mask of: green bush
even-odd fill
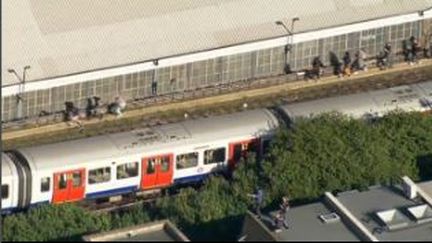
[[[432,151],[432,118],[418,114],[393,113],[381,119],[372,123],[360,120],[355,120],[339,114],[324,114],[311,119],[304,119],[297,121],[294,128],[290,130],[282,129],[273,143],[270,154],[264,163],[264,172],[269,181],[269,190],[272,198],[278,198],[288,193],[292,198],[305,199],[316,198],[326,191],[341,191],[356,188],[361,189],[378,183],[387,184],[397,182],[401,176],[407,175],[415,179],[419,179],[418,159]]]
[[[3,240],[8,241],[43,241],[58,240],[73,239],[85,233],[109,229],[110,222],[109,218],[105,215],[96,216],[79,207],[74,205],[67,204],[65,205],[53,206],[47,205],[31,209],[26,213],[19,213],[14,215],[8,216],[3,219],[3,226],[2,230],[3,234]]]

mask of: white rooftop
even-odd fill
[[[18,82],[16,77],[6,71],[11,67],[21,74],[23,66],[30,65],[31,69],[27,73],[27,81],[31,81],[123,65],[164,57],[205,50],[246,42],[285,35],[285,31],[274,23],[277,19],[288,23],[292,17],[297,16],[302,19],[296,25],[296,32],[300,32],[362,21],[414,12],[432,7],[432,0],[304,0],[300,1],[274,0],[173,0],[169,1],[141,0],[2,0],[2,86]]]

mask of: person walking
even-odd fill
[[[249,196],[253,197],[255,200],[255,211],[258,218],[260,218],[262,217],[261,208],[262,206],[264,193],[263,190],[258,187],[256,190],[255,194],[249,194]]]
[[[394,67],[393,66],[393,56],[391,43],[387,42],[384,47],[384,54],[386,61],[386,66],[388,66],[390,68]]]
[[[344,76],[346,76],[350,77],[351,75],[351,63],[352,61],[350,53],[347,51],[344,56],[343,59],[344,68],[343,69],[344,71],[343,72]]]
[[[280,205],[280,209],[285,213],[287,213],[290,207],[289,200],[288,196],[284,196],[283,198],[282,196],[282,203]]]

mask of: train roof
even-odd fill
[[[38,170],[60,166],[65,166],[81,162],[85,163],[94,160],[113,157],[123,154],[141,152],[150,154],[154,151],[188,144],[189,145],[208,143],[212,143],[218,139],[223,139],[229,137],[235,138],[235,137],[248,135],[253,136],[258,136],[265,132],[270,131],[278,126],[277,118],[272,115],[267,109],[260,109],[219,116],[199,119],[135,130],[131,131],[63,142],[54,144],[44,145],[20,149],[20,150]]]
[[[410,85],[406,85],[380,90],[360,93],[356,94],[333,97],[310,101],[291,104],[282,106],[283,111],[293,120],[299,117],[308,117],[327,112],[336,111],[356,118],[360,118],[366,115],[383,115],[393,110],[398,109],[406,111],[422,111],[426,109],[425,100],[428,100],[430,105],[432,105],[432,81],[423,83]]]

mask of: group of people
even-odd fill
[[[359,71],[368,71],[366,60],[368,56],[364,48],[356,51],[353,58],[348,50],[347,50],[341,60],[334,52],[330,52],[330,64],[333,66],[334,74],[341,78],[355,74]],[[422,50],[416,37],[413,36],[403,42],[403,53],[405,60],[411,65],[418,62],[418,53]],[[376,64],[381,70],[391,68],[393,64],[394,55],[391,43],[387,42],[382,51],[380,51],[376,57]],[[322,61],[319,55],[312,60],[312,70],[305,70],[305,80],[314,79],[320,79],[324,68],[326,67]],[[432,57],[432,41],[429,47],[423,48],[425,57]]]
[[[289,226],[286,219],[287,213],[290,207],[289,200],[288,196],[284,196],[280,205],[279,204],[279,209],[273,218],[273,225],[275,228],[275,232],[279,232],[283,229],[281,228],[289,229]],[[255,194],[247,194],[255,199],[255,212],[259,220],[262,217],[261,209],[262,207],[264,197],[264,193],[262,189],[258,188],[255,190]]]
[[[412,36],[409,40],[405,40],[403,43],[403,54],[405,58],[405,62],[406,61],[411,65],[418,62],[418,53],[421,49],[417,39],[416,37]]]
[[[355,53],[354,60],[352,58],[350,52],[346,52],[341,61],[333,52],[330,61],[334,69],[334,74],[341,78],[347,76],[351,76],[351,74],[361,70],[362,71],[367,71],[367,67],[366,62],[367,55],[363,48]],[[305,80],[312,79],[316,79],[314,80],[320,79],[323,72],[323,68],[326,67],[322,61],[320,56],[318,56],[313,59],[312,64],[312,70],[305,70]]]
[[[81,109],[75,106],[73,102],[65,102],[65,110],[66,120],[70,122],[76,123],[82,129],[82,122],[79,120],[86,118],[97,117],[102,118],[104,114],[109,113],[113,114],[119,117],[123,116],[122,115],[122,111],[126,108],[126,102],[123,98],[119,96],[115,98],[114,102],[110,103],[107,107],[100,105],[100,97],[95,96],[87,99],[87,105],[85,109]]]

